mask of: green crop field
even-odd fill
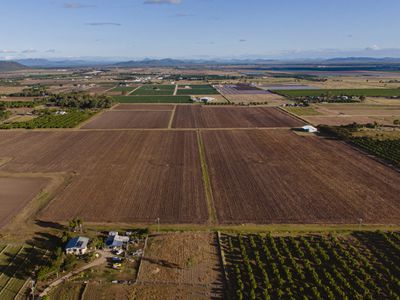
[[[28,121],[10,123],[6,123],[0,124],[0,129],[6,129],[23,128],[27,129],[44,128],[72,128],[77,126],[77,125],[93,116],[96,113],[92,111],[87,111],[71,110],[65,115],[53,115],[55,114],[37,116],[38,117]]]
[[[350,96],[388,97],[396,96],[400,96],[400,88],[398,89],[327,89],[305,90],[275,90],[272,92],[288,97],[300,97],[329,95],[330,96],[339,96],[343,95]]]
[[[399,299],[399,273],[400,237],[399,232],[369,232],[360,231],[345,235],[314,235],[292,236],[277,236],[257,234],[251,235],[222,235],[222,246],[225,258],[231,297],[233,299]]]
[[[0,299],[25,299],[25,294],[27,286],[27,281],[32,274],[36,264],[40,264],[45,254],[44,250],[29,246],[15,246],[10,245],[6,246],[1,246],[2,250],[0,253]]]
[[[187,85],[182,85],[184,86],[179,86],[177,93],[179,95],[207,95],[218,94],[218,93],[212,86],[208,85],[188,85],[192,88],[188,89],[183,88]]]
[[[189,96],[159,96],[153,95],[151,96],[115,96],[113,97],[114,101],[121,103],[190,103],[191,101]]]
[[[173,95],[175,89],[175,85],[143,85],[132,93],[134,95]]]

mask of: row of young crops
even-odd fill
[[[40,262],[46,253],[41,249],[28,246],[12,246],[8,245],[6,246],[1,246],[2,250],[0,254],[0,299],[26,299],[26,294],[29,285],[28,282],[29,277],[31,276],[36,264]]]
[[[355,232],[349,235],[330,235],[278,236],[260,234],[238,235],[222,235],[222,247],[225,259],[231,297],[237,299],[399,299],[400,293],[400,234],[396,232]]]
[[[351,141],[358,146],[376,155],[394,163],[400,166],[400,139],[390,140],[380,140],[374,139],[367,137],[351,137]]]
[[[8,129],[23,128],[27,129],[44,128],[71,128],[75,127],[82,122],[88,119],[94,115],[94,112],[92,111],[70,110],[67,114],[63,115],[47,114],[41,115],[33,119],[28,121],[9,123],[5,123],[0,125],[0,129]]]

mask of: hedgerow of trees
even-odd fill
[[[49,104],[61,107],[71,108],[88,109],[99,109],[108,108],[112,106],[112,98],[104,95],[90,95],[86,93],[72,92],[73,93],[68,93],[49,96],[47,100]]]

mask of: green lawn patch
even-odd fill
[[[178,87],[177,94],[180,95],[209,95],[218,94],[218,91],[214,89],[211,85],[183,85]],[[185,86],[189,86],[190,88],[185,89]]]
[[[134,95],[173,95],[175,89],[175,85],[143,85],[132,93]]]

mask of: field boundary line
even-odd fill
[[[278,107],[274,107],[278,110],[286,114],[307,124],[310,124],[315,125],[313,124],[305,119],[297,115],[296,115],[293,113],[284,109],[284,108],[277,106]]]
[[[55,196],[57,191],[65,185],[63,184],[69,184],[68,182],[72,177],[73,175],[65,173],[9,173],[0,171],[0,176],[10,177],[15,178],[46,178],[49,180],[46,186],[32,199],[14,216],[10,220],[3,228],[8,231],[20,230],[33,222],[35,217],[37,217],[41,210],[45,208]]]
[[[172,127],[173,122],[175,115],[177,105],[174,105],[174,107],[172,111],[171,112],[170,121],[169,119],[168,129],[171,129]]]
[[[232,102],[223,94],[217,89],[216,90],[219,94],[220,95],[230,104],[232,104],[237,105],[233,102]]]
[[[139,86],[135,88],[125,95],[125,96],[129,96],[130,95],[140,88],[141,86],[140,84]]]
[[[10,283],[14,278],[15,274],[17,273],[20,268],[25,266],[27,261],[30,256],[27,252],[23,260],[15,270],[12,277],[10,276],[8,280],[0,292],[0,297],[7,288]],[[23,285],[20,289],[19,289],[14,298],[18,295],[20,290],[26,283],[25,281]],[[24,249],[28,249],[28,251],[29,251],[28,247],[23,247]],[[30,249],[35,249],[35,246],[34,246]]]
[[[20,299],[24,299],[23,298],[19,298],[17,297],[21,297],[25,296],[22,294],[21,296],[21,293],[22,291],[27,289],[27,286],[32,279],[30,276],[21,287],[16,295],[15,294],[14,300]],[[41,258],[45,258],[46,256],[49,252],[49,251],[50,250],[46,249]]]
[[[345,145],[349,147],[353,150],[363,155],[368,158],[373,160],[382,165],[395,171],[400,173],[400,167],[399,167],[387,160],[382,157],[379,157],[378,155],[368,151],[368,149],[363,148],[359,146],[351,141],[347,141],[342,139],[338,137],[336,137],[336,141]],[[320,137],[324,138],[324,135]]]
[[[16,259],[22,252],[25,247],[23,246],[21,246],[21,247],[18,251],[13,257],[12,259],[9,263],[4,269],[4,271],[8,270],[14,263]],[[0,291],[0,295],[4,293],[3,292],[6,288],[9,282],[13,277],[9,277],[9,279],[5,282],[4,286],[1,287]],[[3,269],[1,275],[0,273],[0,278],[2,278],[5,273],[4,274]],[[14,275],[17,270],[18,270],[18,267],[15,272],[13,272]]]
[[[31,283],[32,278],[30,276],[24,283],[21,287],[17,293],[14,298],[14,300],[21,299],[23,299],[18,297],[22,297],[25,295],[21,295],[21,293],[22,291],[27,289],[27,286],[30,281]]]
[[[138,269],[138,270],[135,282],[134,281],[133,285],[137,285],[138,284],[142,282],[139,279],[140,273],[141,275],[142,264],[143,264],[142,262],[144,258],[146,249],[147,249],[147,246],[149,235],[147,235],[145,241],[143,249],[143,251],[140,262]]]
[[[173,96],[176,96],[177,95],[178,85],[177,83],[175,86],[175,87],[174,91]]]
[[[204,186],[207,205],[208,211],[208,222],[212,225],[217,223],[217,217],[216,210],[214,204],[213,194],[211,185],[211,181],[209,176],[207,163],[206,160],[205,148],[203,142],[200,130],[197,130],[197,136],[199,152],[200,159],[202,172],[203,184]]]
[[[217,231],[217,236],[218,246],[220,261],[224,276],[224,281],[225,291],[224,293],[226,297],[228,293],[229,297],[230,296],[232,292],[229,284],[227,272],[226,267],[226,263],[225,254],[222,247],[221,242],[221,235],[220,231]],[[228,297],[227,297],[228,299],[230,298]]]
[[[80,129],[84,126],[89,123],[94,119],[96,119],[100,117],[104,112],[111,110],[112,107],[108,108],[110,109],[104,109],[99,112],[96,113],[90,117],[86,120],[80,123],[76,126],[72,128],[71,129],[75,130]]]
[[[5,165],[13,159],[12,157],[4,157],[0,158],[0,167]]]
[[[82,290],[80,297],[78,298],[82,300],[83,298],[84,300],[85,294],[86,293],[89,283],[89,282],[87,282],[82,284],[84,284],[83,292]]]
[[[5,246],[0,252],[0,255],[2,255],[6,249],[7,249],[9,245],[8,244],[6,245]]]
[[[116,85],[104,91],[104,93],[106,93],[116,88],[118,86]]]

